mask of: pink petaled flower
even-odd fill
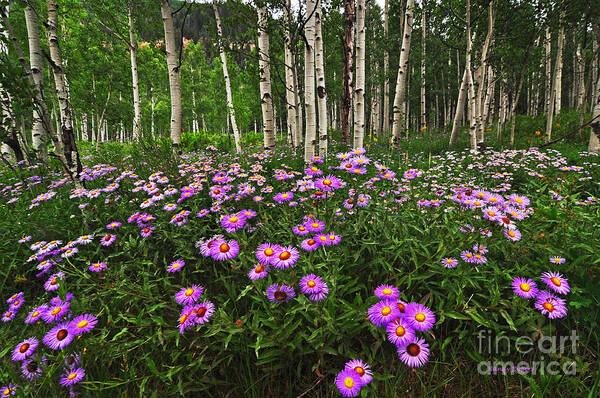
[[[343,187],[344,183],[338,178],[332,175],[325,176],[327,177],[317,179],[314,184],[315,188],[326,192],[330,192],[336,189]]]
[[[231,233],[236,231],[243,227],[246,223],[246,219],[244,215],[239,214],[226,215],[222,217],[220,222],[221,226],[227,230],[227,232]]]
[[[229,260],[236,257],[239,252],[239,246],[238,242],[234,240],[228,241],[221,239],[214,242],[210,250],[210,254],[213,259],[220,261],[225,260]]]
[[[140,232],[142,237],[144,237],[145,238],[150,236],[154,230],[155,228],[151,226],[147,226],[147,227],[142,228]]]
[[[256,264],[248,274],[248,277],[252,280],[262,279],[262,278],[266,277],[270,269],[270,265]]]
[[[175,295],[175,299],[179,305],[185,305],[194,304],[199,298],[202,294],[204,290],[203,286],[195,285],[191,285],[193,286],[183,288]]]
[[[106,228],[110,230],[111,229],[115,229],[121,226],[122,224],[120,222],[114,221],[108,224],[107,224]]]
[[[309,238],[302,241],[301,246],[303,250],[308,251],[312,251],[317,249],[321,245],[320,242],[313,238]]]
[[[292,230],[294,234],[301,236],[302,236],[306,235],[310,233],[310,230],[304,225],[295,225]]]
[[[116,238],[116,235],[108,234],[101,239],[101,245],[106,247],[111,245],[115,242]]]
[[[279,247],[275,254],[273,259],[271,263],[275,268],[282,269],[286,269],[295,265],[300,256],[298,251],[295,247],[289,246],[284,247]]]
[[[272,264],[276,256],[276,252],[280,249],[280,245],[274,245],[270,243],[263,243],[258,247],[256,251],[256,255],[261,264]]]
[[[458,264],[458,260],[453,258],[444,258],[442,261],[442,265],[446,268],[455,268]]]
[[[172,262],[171,262],[169,266],[167,268],[167,272],[171,272],[172,273],[180,271],[185,265],[185,262],[182,260],[177,260]]]
[[[517,229],[512,230],[510,229],[506,229],[504,230],[504,234],[509,240],[513,241],[517,241],[521,240],[521,232]]]
[[[313,232],[320,232],[324,230],[325,228],[325,223],[319,220],[315,219],[310,220],[310,218],[304,225],[308,231]]]
[[[551,289],[556,292],[560,294],[566,294],[570,292],[570,287],[567,279],[563,277],[560,273],[554,272],[546,272],[542,274],[541,280]]]
[[[277,202],[279,203],[288,202],[292,200],[294,196],[292,192],[282,192],[284,193],[279,193],[275,195],[273,199]]]

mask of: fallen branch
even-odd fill
[[[541,148],[549,146],[557,142],[561,141],[570,136],[578,132],[582,129],[593,123],[596,119],[600,118],[600,114],[591,119],[574,130],[566,134],[559,138],[546,143],[539,146],[538,148]]]

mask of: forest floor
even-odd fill
[[[369,150],[336,151],[308,166],[289,149],[267,154],[257,151],[237,157],[212,147],[173,158],[168,146],[104,144],[100,151],[89,150],[83,158],[86,190],[76,190],[58,168],[24,164],[0,172],[0,290],[4,302],[0,327],[0,394],[14,390],[18,396],[59,397],[73,391],[84,396],[332,397],[342,393],[373,397],[420,396],[597,396],[600,387],[598,330],[600,286],[600,159],[566,143],[557,149],[494,150],[473,154],[466,150],[426,152],[417,144],[410,145],[407,156],[375,142]]]

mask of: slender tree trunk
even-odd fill
[[[521,91],[522,90],[525,73],[521,73],[520,79],[519,81],[519,85],[513,100],[510,112],[511,123],[510,146],[511,149],[514,148],[515,137],[516,119],[516,109],[518,104]]]
[[[588,148],[588,152],[600,153],[600,78],[596,69],[594,83],[595,90],[592,95],[595,101],[593,109],[592,117],[594,121],[591,125],[591,129]],[[600,40],[600,23],[597,19],[594,23],[593,27],[595,35],[595,46],[592,47],[597,51]],[[593,62],[597,64],[598,60],[594,58]],[[593,53],[597,55],[597,52]]]
[[[318,124],[319,155],[324,159],[327,157],[328,145],[328,126],[327,103],[327,96],[324,64],[324,50],[321,21],[322,17],[321,0],[316,0],[315,21],[315,66],[317,86]]]
[[[366,33],[366,26],[365,22],[366,14],[365,0],[356,0],[356,19],[357,23],[356,27],[357,31],[356,50],[356,83],[354,92],[355,98],[354,123],[354,138],[353,145],[356,149],[363,147],[365,124],[365,83]]]
[[[584,99],[585,89],[585,62],[582,56],[582,47],[580,42],[577,46],[576,54],[577,66],[577,77],[578,75],[577,83],[577,108],[580,115],[579,120],[579,125],[582,125],[583,123],[585,111],[585,103]]]
[[[590,109],[593,113],[595,102],[594,93],[597,92],[598,86],[600,84],[600,80],[598,77],[598,70],[600,62],[596,56],[599,51],[599,44],[600,39],[595,36],[592,47],[594,56],[591,61],[592,62],[591,69],[591,82]]]
[[[31,73],[37,93],[43,93],[44,89],[43,82],[43,64],[39,28],[36,14],[30,5],[27,5],[24,10],[26,24],[28,33],[29,55]],[[32,121],[32,146],[38,157],[43,160],[47,155],[47,146],[44,131],[44,125],[42,119],[42,113],[39,106],[33,110]]]
[[[154,116],[155,104],[155,99],[153,91],[153,87],[151,85],[150,89],[151,101],[151,136],[154,141],[155,139],[155,120]]]
[[[82,140],[85,141],[89,141],[88,124],[88,118],[87,114],[84,113],[82,116],[82,122],[81,120],[82,128]]]
[[[469,115],[468,119],[469,125],[469,132],[472,152],[477,150],[476,123],[476,98],[473,75],[471,67],[472,67],[471,59],[472,51],[472,43],[473,39],[471,35],[471,27],[470,14],[471,16],[470,0],[466,0],[466,37],[467,41],[466,62],[465,66],[467,73],[468,95],[468,105]]]
[[[284,8],[284,22],[285,26],[284,33],[285,44],[284,49],[285,74],[286,84],[287,120],[287,126],[289,142],[293,147],[297,147],[299,144],[296,132],[296,113],[298,105],[296,101],[296,86],[294,80],[294,69],[295,61],[293,57],[291,38],[291,21],[290,17],[291,7],[291,0],[286,0],[286,4]]]
[[[383,130],[385,134],[390,131],[389,108],[390,103],[389,96],[389,53],[388,49],[389,33],[389,24],[388,20],[389,16],[389,0],[385,0],[384,7],[384,37],[385,41],[384,52],[384,72],[383,115]]]
[[[295,141],[297,147],[301,145],[303,140],[303,134],[304,128],[303,124],[304,118],[303,119],[304,114],[302,104],[300,97],[300,87],[298,77],[298,72],[297,65],[295,61],[295,57],[293,57],[294,62],[292,67],[294,88],[294,94],[296,107],[295,114],[296,122]]]
[[[545,115],[549,115],[550,111],[550,102],[552,81],[551,72],[551,66],[552,62],[551,57],[551,36],[550,27],[546,27],[545,36],[545,77],[546,75],[545,84],[545,107],[544,111]]]
[[[171,0],[161,0],[162,4],[161,11],[164,29],[166,54],[169,77],[169,81],[171,104],[170,135],[174,151],[179,151],[181,143],[182,123],[182,102],[180,80],[180,67],[176,48],[175,35],[171,10]]]
[[[403,111],[402,107],[405,102],[406,88],[406,80],[408,61],[408,57],[410,49],[410,43],[413,21],[413,12],[414,0],[407,0],[406,5],[406,10],[404,20],[404,27],[402,45],[399,60],[399,68],[397,77],[394,101],[393,110],[393,118],[392,133],[395,140],[399,140],[401,132],[404,127],[405,117],[407,120],[407,115],[403,115]]]
[[[341,111],[341,127],[342,143],[346,145],[350,144],[350,114],[353,102],[352,79],[353,42],[354,22],[355,15],[354,0],[344,0],[345,7],[344,11],[345,23],[344,27],[345,31],[343,46],[343,75],[342,77],[343,85]]]
[[[47,0],[48,18],[46,26],[48,44],[54,77],[55,85],[60,108],[61,130],[59,135],[60,139],[53,137],[54,144],[60,158],[65,168],[69,174],[76,188],[83,188],[83,184],[79,178],[82,168],[73,132],[73,125],[72,114],[66,76],[64,75],[57,31],[58,19],[58,12],[55,0]]]
[[[314,54],[315,34],[315,14],[316,0],[307,0],[306,11],[308,20],[305,26],[305,33],[306,41],[305,43],[304,78],[305,92],[304,90],[305,102],[306,121],[305,130],[305,143],[304,160],[308,163],[315,154],[316,138],[316,124],[315,91],[315,58]]]
[[[426,93],[425,88],[426,83],[425,78],[425,69],[426,61],[425,63],[426,47],[426,27],[425,4],[426,4],[425,0],[422,0],[421,23],[421,78],[420,98],[421,106],[421,116],[420,120],[421,130],[423,131],[427,128],[426,111]]]
[[[263,123],[263,132],[264,136],[263,145],[265,150],[270,150],[274,148],[276,139],[274,129],[274,121],[273,106],[271,84],[270,61],[269,48],[268,19],[267,9],[264,5],[258,7],[258,40],[259,62],[259,69],[261,104]]]
[[[558,37],[557,59],[554,71],[554,75],[549,103],[546,130],[546,142],[551,142],[552,133],[553,117],[555,113],[557,116],[560,110],[561,95],[560,90],[562,70],[562,55],[564,39],[564,27],[561,26]]]
[[[228,111],[234,136],[235,145],[237,154],[242,152],[241,143],[241,139],[236,120],[231,88],[230,78],[228,73],[226,56],[224,51],[224,47],[222,42],[223,38],[222,27],[219,12],[217,6],[216,0],[213,0],[212,4],[216,22],[219,45],[219,49],[225,83],[227,103]]]
[[[134,113],[132,134],[133,134],[132,140],[137,142],[141,137],[141,104],[140,100],[138,76],[137,61],[137,41],[135,37],[133,18],[133,11],[131,6],[128,10],[129,34],[129,45],[132,79],[133,99]]]

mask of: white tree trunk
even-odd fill
[[[48,18],[46,26],[48,45],[56,89],[60,110],[61,130],[53,138],[55,148],[64,168],[69,174],[76,188],[83,188],[83,184],[79,178],[79,174],[82,169],[77,149],[73,132],[73,124],[72,113],[66,77],[63,70],[62,62],[57,31],[58,19],[58,12],[55,0],[47,0]]]
[[[547,116],[550,112],[550,102],[552,82],[551,67],[552,62],[551,59],[551,36],[550,27],[546,27],[545,36],[545,77],[546,75],[545,84],[545,107],[544,112]]]
[[[88,124],[88,118],[87,114],[84,113],[82,116],[82,122],[81,120],[82,126],[82,140],[87,141],[89,141]]]
[[[316,137],[316,120],[315,97],[315,69],[314,54],[315,32],[315,14],[316,0],[307,0],[306,13],[309,18],[305,26],[305,35],[306,39],[305,48],[305,63],[304,67],[305,85],[305,106],[306,118],[305,145],[304,158],[305,162],[310,162],[315,153]]]
[[[43,63],[39,29],[36,12],[28,4],[24,10],[28,36],[29,54],[31,73],[36,89],[39,93],[43,93],[44,89],[43,82],[43,72],[42,74]],[[34,150],[39,158],[45,159],[47,155],[47,146],[44,125],[42,119],[42,111],[37,106],[33,111],[32,120],[32,145]]]
[[[461,127],[461,123],[465,105],[467,93],[467,85],[468,79],[467,70],[465,69],[461,83],[459,91],[453,124],[450,140],[450,145],[456,144],[459,139]]]
[[[294,60],[292,68],[293,76],[294,90],[294,94],[296,107],[295,111],[296,125],[295,137],[296,147],[301,146],[303,138],[304,124],[303,126],[304,117],[303,119],[304,114],[302,104],[300,97],[299,88],[298,71],[297,66],[295,60]]]
[[[268,17],[266,6],[259,6],[257,10],[258,16],[258,40],[259,62],[259,77],[260,81],[259,85],[261,98],[261,106],[263,122],[263,128],[264,140],[263,145],[265,150],[270,150],[274,148],[276,139],[274,129],[274,118],[272,97],[269,48]]]
[[[585,111],[585,103],[584,99],[585,89],[585,62],[582,56],[582,47],[580,42],[577,46],[576,52],[578,84],[577,85],[577,102],[576,106],[580,115],[579,120],[579,125],[583,124],[583,122]]]
[[[389,107],[390,103],[389,96],[389,52],[386,47],[384,51],[384,77],[383,110],[383,130],[386,134],[390,130],[389,117]],[[384,7],[384,37],[386,41],[388,40],[389,24],[388,20],[389,16],[389,0],[385,0]]]
[[[366,0],[356,0],[356,64],[355,68],[356,72],[356,77],[354,93],[355,102],[354,117],[354,136],[353,147],[358,148],[363,147],[365,124],[365,83],[366,27],[365,21],[366,17]]]
[[[564,26],[561,26],[559,33],[557,55],[556,72],[555,76],[556,82],[555,107],[554,112],[557,116],[560,114],[562,107],[562,81],[563,59],[563,53],[565,37]],[[562,23],[562,17],[561,20]]]
[[[469,130],[471,146],[471,151],[477,151],[476,123],[476,116],[477,112],[476,105],[476,96],[474,84],[473,74],[471,69],[472,63],[471,64],[472,44],[470,17],[471,13],[470,6],[470,0],[467,0],[466,5],[466,34],[467,42],[466,63],[465,67],[467,71],[468,96],[469,124]]]
[[[598,74],[599,62],[598,58],[593,58],[591,68],[591,85],[590,106],[590,110],[593,111],[595,103],[594,93],[597,92],[597,87],[600,83],[598,78]],[[599,48],[599,40],[595,36],[593,43],[592,50],[593,48],[593,54],[598,54]]]
[[[133,98],[134,114],[132,135],[133,134],[132,140],[137,142],[141,137],[141,104],[140,100],[138,76],[137,63],[137,41],[135,36],[132,7],[129,7],[128,13],[129,31],[129,45],[132,80]]]
[[[407,115],[403,115],[403,111],[402,107],[405,101],[406,87],[406,77],[407,73],[408,57],[410,49],[410,43],[413,21],[413,12],[414,0],[407,0],[404,22],[404,28],[402,45],[399,60],[399,68],[397,77],[393,109],[393,117],[392,132],[393,136],[396,140],[400,138],[400,135],[404,126],[405,119]]]
[[[296,101],[296,86],[294,80],[294,66],[295,62],[291,47],[292,43],[291,42],[290,26],[291,22],[290,16],[291,8],[291,0],[286,0],[286,4],[284,8],[284,22],[285,26],[284,33],[284,55],[285,69],[286,91],[287,113],[287,127],[288,141],[293,147],[297,147],[299,144],[296,132],[296,113],[298,105]]]
[[[327,156],[328,144],[328,123],[327,100],[327,94],[325,81],[324,56],[323,42],[321,21],[322,17],[321,0],[316,0],[316,9],[314,14],[315,18],[315,68],[317,85],[316,89],[318,110],[318,130],[319,154],[324,160]]]
[[[223,37],[221,21],[216,0],[213,0],[212,4],[216,22],[219,45],[219,49],[225,83],[227,103],[227,106],[232,128],[233,129],[236,152],[241,153],[242,152],[241,143],[241,139],[236,120],[231,88],[230,78],[228,73],[227,62],[223,44],[222,41]]]
[[[561,90],[560,90],[562,70],[562,55],[564,40],[564,27],[561,27],[559,32],[558,39],[557,59],[556,62],[551,92],[549,102],[549,106],[547,118],[546,133],[546,142],[551,142],[553,119],[554,114],[558,114],[560,110],[561,96]]]
[[[421,131],[425,130],[427,126],[426,113],[426,104],[425,69],[426,65],[425,61],[426,49],[426,29],[425,6],[425,0],[422,0],[421,23],[421,44],[422,48],[421,55],[421,86],[420,91],[421,113],[420,123],[421,125]]]
[[[182,102],[180,80],[180,73],[178,56],[176,48],[175,35],[173,23],[173,19],[170,5],[172,0],[162,0],[161,11],[164,29],[166,54],[169,77],[169,82],[171,102],[170,136],[174,149],[178,151],[181,143],[182,123]]]

